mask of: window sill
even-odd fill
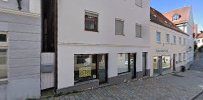
[[[74,84],[75,86],[82,85],[90,83],[100,81],[97,79],[92,79],[90,80],[78,82],[75,82]]]
[[[129,74],[130,72],[129,70],[128,72],[118,73],[118,76],[123,75]]]
[[[89,30],[85,30],[83,31],[89,32],[93,32],[98,33],[100,31]]]
[[[0,79],[0,85],[7,84],[8,84],[8,80],[6,79]]]

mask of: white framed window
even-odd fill
[[[135,5],[140,6],[138,7],[142,7],[143,3],[142,4],[142,0],[135,0]]]
[[[185,62],[186,58],[186,53],[183,53],[183,59]]]
[[[184,37],[183,42],[183,44],[186,45],[186,39]]]
[[[0,49],[0,81],[2,79],[6,79],[7,77],[7,49]]]
[[[157,32],[156,35],[156,41],[157,43],[161,43],[161,32]]]
[[[180,46],[182,43],[182,39],[183,38],[179,37],[179,42]]]
[[[1,80],[7,79],[7,51],[8,47],[7,40],[7,33],[5,32],[0,32],[0,80]]]
[[[115,21],[115,35],[123,35],[124,37],[124,20],[116,18]]]
[[[179,62],[182,62],[182,55],[183,54],[179,53]]]
[[[136,37],[141,38],[142,38],[142,28],[141,24],[137,24],[136,22]]]
[[[169,43],[170,43],[170,35],[168,34],[166,34],[166,42]]]
[[[173,43],[176,44],[176,36],[173,36]]]

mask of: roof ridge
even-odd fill
[[[192,7],[193,6],[185,6],[183,7],[174,9],[163,13],[164,14],[165,14],[179,10],[186,8],[190,8],[191,11]]]

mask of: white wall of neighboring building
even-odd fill
[[[180,70],[180,66],[186,66],[189,61],[189,54],[187,52],[187,48],[188,50],[189,43],[187,42],[189,38],[190,37],[184,34],[173,30],[160,25],[153,22],[151,22],[150,25],[150,30],[151,50],[151,57],[150,59],[152,63],[151,64],[153,64],[153,57],[164,56],[170,56],[171,60],[171,70],[172,70],[173,58],[173,54],[176,54],[176,61],[179,63],[176,63],[176,67],[179,71]],[[161,33],[161,42],[159,43],[157,43],[156,38],[157,31]],[[179,53],[182,53],[182,62],[178,62],[179,58]],[[167,41],[166,34],[169,34],[170,38],[170,42],[168,43]],[[183,53],[186,53],[186,59],[184,62],[183,59]],[[176,36],[176,44],[174,44],[173,37],[174,36]],[[180,45],[179,42],[179,37],[183,38],[182,39],[182,43]],[[186,44],[184,45],[183,39],[185,38],[186,40]],[[158,51],[165,51],[163,52],[156,52]],[[153,66],[152,68],[153,71]],[[150,65],[152,66],[154,65]]]
[[[58,3],[58,89],[67,87],[74,86],[74,54],[93,54],[108,53],[109,58],[108,63],[108,77],[113,77],[118,75],[117,68],[117,53],[137,53],[137,71],[142,71],[142,63],[141,59],[142,55],[142,52],[149,52],[150,43],[149,39],[150,39],[149,27],[150,1],[148,0],[143,0],[143,5],[144,6],[140,7],[136,5],[134,0],[94,0],[87,1],[75,0],[71,1],[67,0],[59,0]],[[84,22],[85,10],[92,11],[98,13],[99,17],[98,32],[90,32],[84,30]],[[124,32],[125,36],[115,35],[115,18],[119,18],[124,20]],[[142,26],[142,30],[143,38],[137,38],[135,35],[135,27],[136,23],[141,24]],[[150,63],[148,62],[148,68]],[[149,56],[147,60],[149,61]]]
[[[0,79],[0,100],[24,100],[30,98],[39,98],[41,94],[40,83],[40,63],[41,41],[41,20],[39,14],[35,14],[31,13],[28,9],[29,8],[29,4],[28,0],[22,0],[22,11],[17,10],[17,1],[15,0],[10,0],[3,2],[2,1],[2,0],[0,2],[1,7],[0,8],[0,33],[5,33],[7,36],[7,45],[8,43],[7,52],[7,75],[8,75],[6,79]],[[1,42],[0,47],[1,50],[3,46],[4,47]]]
[[[197,39],[196,40],[197,46],[198,48],[202,46],[203,46],[203,38],[199,38]]]

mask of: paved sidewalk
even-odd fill
[[[147,79],[129,82],[130,83],[123,83],[118,85],[110,86],[105,87],[86,91],[78,93],[69,94],[67,95],[63,95],[59,97],[46,98],[46,99],[51,100],[190,100],[200,93],[203,89],[203,72],[197,71],[192,71],[192,70],[184,73],[180,73],[177,75],[168,74],[168,75]]]

